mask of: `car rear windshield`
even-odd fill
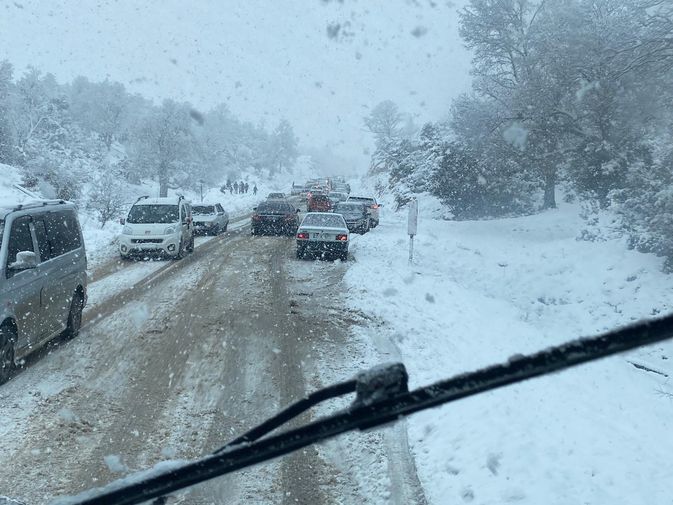
[[[315,194],[317,195],[313,195],[313,200],[316,201],[325,201],[329,199],[327,195],[321,194]]]
[[[286,203],[282,202],[267,202],[259,204],[257,208],[257,213],[264,213],[271,212],[275,213],[284,212],[290,212],[293,210],[291,206]]]
[[[338,203],[334,208],[334,212],[339,214],[356,215],[363,215],[363,203],[354,203],[350,204],[344,203]]]
[[[211,206],[196,205],[192,207],[192,211],[193,215],[211,215],[216,213],[215,207],[211,205]]]
[[[148,224],[152,223],[159,224],[176,223],[179,219],[178,205],[173,205],[159,204],[157,205],[134,205],[130,211],[127,220],[128,223],[137,224]]]
[[[343,219],[340,215],[328,214],[308,214],[304,219],[301,225],[324,227],[333,227],[331,228],[340,227],[344,227],[344,223]]]

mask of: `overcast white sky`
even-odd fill
[[[192,102],[197,109],[206,109],[221,101],[227,103],[232,111],[248,121],[275,124],[282,115],[291,121],[303,146],[331,146],[336,151],[367,163],[363,152],[371,143],[361,124],[371,105],[388,98],[421,121],[444,117],[453,98],[469,88],[469,55],[459,39],[457,10],[463,1],[429,0],[227,0],[96,0],[0,0],[0,59],[11,60],[19,74],[29,65],[54,74],[61,83],[81,74],[92,80],[112,79],[124,83],[128,89],[158,100],[167,97]],[[328,26],[341,25],[337,38],[328,36]]]

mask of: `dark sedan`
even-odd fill
[[[350,232],[363,234],[370,230],[370,216],[368,206],[359,202],[340,202],[335,205],[333,211],[334,213],[342,215]]]
[[[260,203],[257,207],[253,209],[252,222],[252,235],[269,234],[280,234],[295,235],[299,222],[298,210],[285,200],[278,200],[276,201],[267,201]]]

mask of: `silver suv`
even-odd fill
[[[87,263],[84,244],[74,204],[60,201],[40,201],[9,207],[0,207],[0,383],[7,381],[16,362],[57,336],[72,338],[78,334],[81,324],[83,308],[86,302],[87,277],[86,272]]]

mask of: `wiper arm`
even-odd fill
[[[273,418],[210,455],[134,483],[120,484],[93,497],[87,494],[80,499],[73,497],[64,502],[73,505],[126,505],[137,504],[252,465],[284,455],[309,445],[352,430],[374,428],[419,411],[535,377],[548,374],[673,337],[673,314],[665,317],[628,326],[595,337],[579,339],[526,356],[517,356],[504,363],[488,367],[411,391],[407,391],[407,374],[402,363],[380,367],[358,375],[355,380],[328,387],[289,407]],[[353,382],[358,396],[348,409],[276,435],[260,438],[320,401],[352,392]]]
[[[356,380],[351,380],[323,388],[294,403],[263,423],[228,443],[212,454],[220,454],[229,450],[233,447],[245,443],[249,443],[255,441],[279,427],[316,405],[324,401],[355,392],[356,388]]]

